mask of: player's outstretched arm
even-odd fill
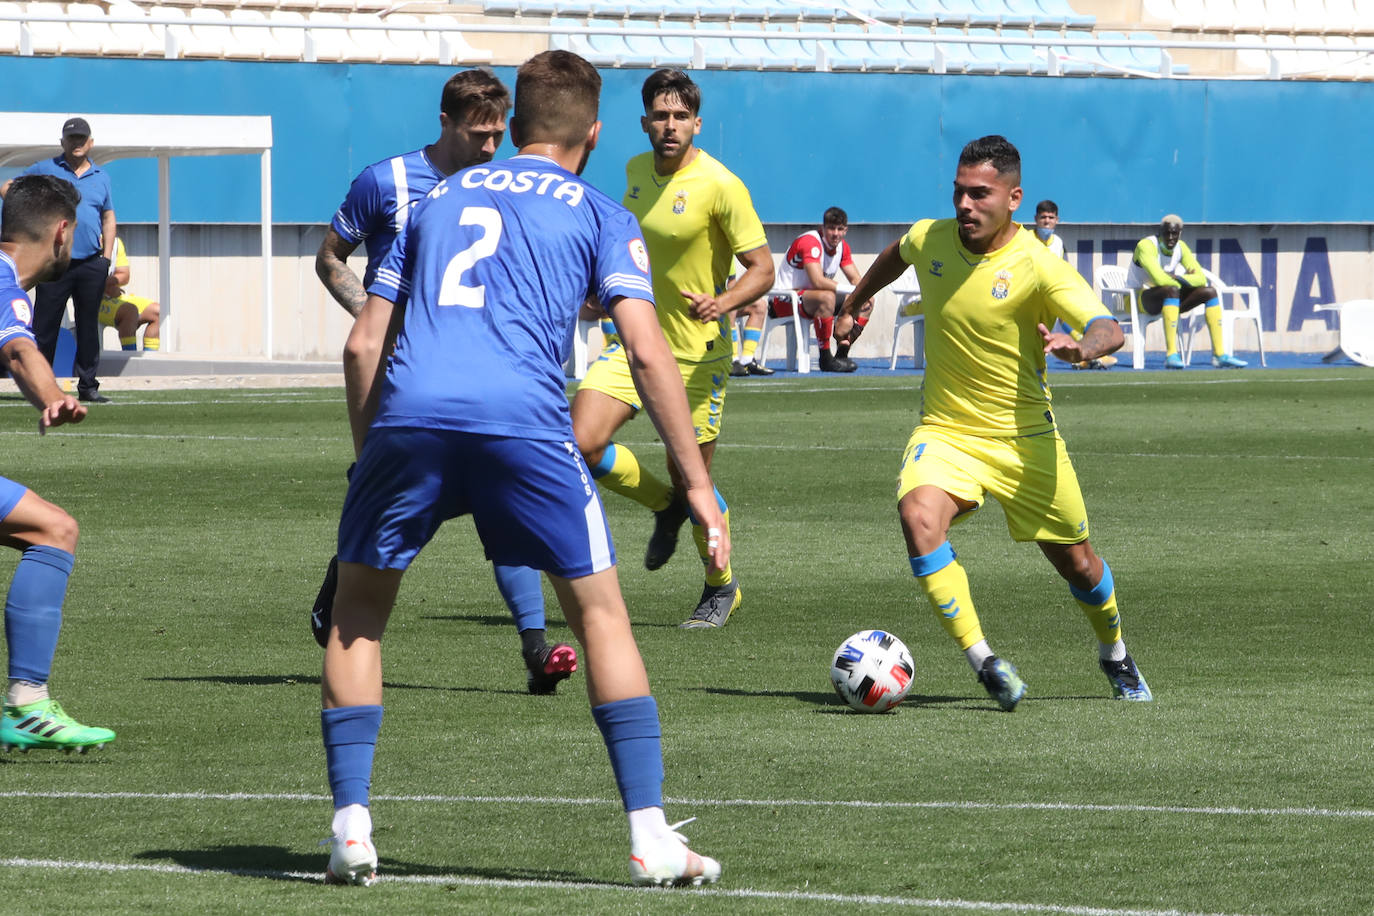
[[[394,316],[399,314],[393,302],[376,295],[367,296],[366,302],[351,331],[345,346],[343,357],[347,406],[356,455],[360,454],[367,431],[376,413],[381,381],[384,375],[384,362],[389,353],[392,340],[391,328]]]
[[[867,271],[855,284],[854,289],[846,298],[844,312],[852,318],[858,315],[863,305],[870,300],[879,292],[897,280],[905,271],[908,265],[900,254],[900,238],[885,248],[877,257]],[[856,339],[858,335],[856,327],[851,339]]]
[[[1070,334],[1052,331],[1043,323],[1036,325],[1044,343],[1044,352],[1071,363],[1093,360],[1117,351],[1124,344],[1124,335],[1118,323],[1114,319],[1103,318],[1091,321],[1081,339],[1075,340]]]
[[[346,260],[356,249],[358,245],[342,238],[334,228],[329,226],[316,256],[315,267],[317,275],[335,300],[356,318],[362,310],[368,297],[360,279],[347,265]]]
[[[40,411],[38,432],[45,433],[47,428],[82,421],[88,411],[76,398],[61,391],[50,366],[35,344],[23,337],[9,341],[0,350],[0,354],[17,386],[26,399]]]
[[[728,564],[731,546],[710,478],[698,446],[680,370],[663,335],[653,305],[644,299],[620,298],[610,303],[617,330],[626,349],[631,373],[644,405],[669,455],[680,471],[687,489],[685,496],[692,515],[707,531],[712,544],[712,569],[723,570]]]

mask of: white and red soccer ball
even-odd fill
[[[860,712],[884,712],[898,705],[907,695],[912,685],[914,666],[908,649],[896,636],[881,630],[866,630],[855,634],[844,641],[834,654],[830,671],[831,681],[838,695],[851,707]]]

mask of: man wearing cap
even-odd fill
[[[62,126],[61,155],[39,161],[24,171],[23,175],[42,174],[57,176],[75,186],[80,195],[70,266],[59,278],[36,286],[33,332],[41,352],[51,365],[55,357],[58,333],[68,299],[74,302],[76,347],[75,369],[79,401],[102,404],[110,400],[100,393],[96,375],[101,347],[99,316],[100,303],[111,268],[116,231],[110,175],[89,159],[93,143],[90,126],[83,117],[71,117]],[[0,198],[7,192],[10,181],[0,187]]]
[[[1222,337],[1220,300],[1189,247],[1181,240],[1182,220],[1178,215],[1168,214],[1162,219],[1158,233],[1142,239],[1136,246],[1127,282],[1130,287],[1141,288],[1140,304],[1149,315],[1162,315],[1166,347],[1165,369],[1183,369],[1184,364],[1178,350],[1177,327],[1180,314],[1201,304],[1205,306],[1205,318],[1211,337],[1214,368],[1245,368],[1249,363],[1225,352]]]

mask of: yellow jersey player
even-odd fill
[[[113,268],[107,279],[98,314],[99,323],[103,326],[116,327],[123,351],[138,351],[137,334],[139,326],[143,326],[143,351],[157,353],[160,349],[160,305],[156,301],[126,293],[124,289],[130,281],[130,266],[123,242],[116,237]]]
[[[1076,477],[1054,418],[1046,375],[1046,354],[1071,362],[1100,357],[1121,347],[1123,332],[1080,275],[1011,219],[1021,200],[1019,151],[1002,136],[987,136],[969,143],[960,154],[954,184],[955,219],[921,220],[880,254],[848,299],[850,311],[915,266],[921,281],[926,328],[926,361],[921,418],[903,453],[897,495],[911,568],[944,629],[960,646],[984,687],[1003,709],[1012,710],[1027,690],[1013,665],[991,652],[976,615],[966,575],[947,538],[952,523],[968,517],[991,495],[1002,505],[1012,537],[1035,542],[1063,578],[1097,634],[1101,666],[1118,698],[1151,701],[1150,690],[1125,648],[1111,570],[1090,546],[1087,514]],[[1058,318],[1082,333],[1081,339],[1048,330]]]
[[[731,313],[761,297],[772,286],[773,264],[764,230],[743,182],[694,143],[701,128],[699,88],[684,71],[664,69],[649,75],[641,90],[644,112],[641,122],[652,149],[627,163],[627,190],[622,203],[638,218],[647,250],[634,253],[651,267],[658,319],[682,374],[692,410],[697,442],[709,471],[720,429],[726,386],[732,363]],[[628,448],[612,441],[613,434],[642,407],[624,348],[613,338],[589,369],[573,400],[572,419],[575,437],[593,476],[607,489],[631,498],[655,512],[655,524],[644,562],[650,571],[662,567],[674,552],[681,524],[688,518],[681,473],[670,457],[668,483],[648,472]],[[732,569],[714,570],[708,564],[704,591],[695,612],[681,625],[688,629],[722,627],[741,604],[742,594]],[[705,530],[693,520],[693,535],[703,561],[709,554]],[[733,286],[725,288],[733,256],[747,269]],[[728,506],[716,492],[728,529]]]
[[[1177,328],[1180,314],[1202,304],[1212,343],[1214,368],[1244,368],[1249,364],[1224,351],[1220,300],[1189,247],[1181,239],[1182,219],[1173,213],[1162,218],[1158,233],[1142,239],[1135,248],[1127,280],[1128,286],[1140,289],[1140,305],[1149,315],[1162,315],[1166,348],[1165,369],[1184,369],[1184,363],[1178,351]]]

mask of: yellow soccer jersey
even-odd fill
[[[622,203],[637,217],[649,252],[658,317],[671,350],[680,361],[709,361],[732,356],[728,315],[715,322],[703,323],[692,316],[682,290],[714,295],[724,291],[734,254],[764,246],[768,240],[744,183],[712,157],[700,149],[691,163],[669,177],[659,176],[654,170],[652,152],[636,156],[627,163],[627,190]]]
[[[923,388],[922,423],[947,427],[976,435],[1013,436],[1041,433],[1054,428],[1042,341],[1036,324],[1052,327],[1057,318],[1081,332],[1093,318],[1111,316],[1084,279],[1066,262],[1057,258],[1027,230],[1021,228],[1007,245],[987,255],[972,254],[960,243],[954,219],[917,221],[900,242],[901,257],[917,269],[925,318],[925,374]]]

